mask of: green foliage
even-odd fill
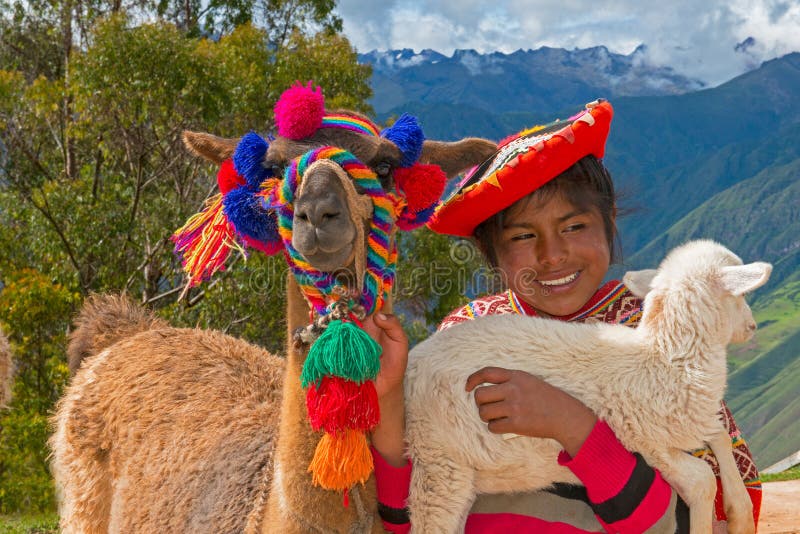
[[[268,132],[272,125],[272,107],[278,95],[297,79],[313,79],[323,87],[329,107],[343,105],[367,111],[369,68],[357,64],[355,51],[338,33],[342,23],[332,12],[332,0],[273,0],[257,4],[251,0],[174,1],[132,0],[105,2],[101,0],[0,0],[0,248],[0,320],[12,343],[18,366],[12,404],[0,416],[0,512],[53,510],[54,498],[46,460],[47,420],[69,377],[64,354],[69,321],[89,292],[123,291],[152,307],[174,325],[216,328],[280,353],[285,343],[285,261],[255,253],[245,261],[233,258],[228,270],[177,301],[185,282],[169,238],[215,189],[215,168],[190,156],[180,140],[185,128],[234,138],[250,130]],[[200,37],[208,31],[215,31],[215,40]]]
[[[49,514],[33,515],[0,516],[0,533],[7,534],[56,534],[59,532],[58,525],[58,516],[54,512]]]
[[[47,465],[48,452],[45,444],[48,432],[47,418],[68,380],[69,374],[64,354],[68,321],[79,299],[78,295],[57,284],[36,271],[26,269],[12,274],[4,280],[5,286],[0,294],[0,322],[8,336],[16,356],[16,372],[11,405],[0,414],[0,513],[50,510],[54,505],[54,493]]]
[[[800,464],[779,473],[771,474],[761,474],[761,478],[762,482],[772,482],[781,481],[796,480],[800,479]]]
[[[452,238],[431,232],[424,227],[409,233],[401,232],[397,234],[399,255],[397,278],[394,290],[396,312],[401,318],[412,345],[428,337],[448,313],[465,304],[477,295],[495,292],[499,289],[499,281],[484,265],[477,247],[469,240]]]

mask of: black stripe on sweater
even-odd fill
[[[608,525],[627,518],[637,509],[651,487],[655,479],[655,472],[638,453],[634,453],[636,463],[627,483],[617,495],[601,503],[591,504],[594,513]]]
[[[378,512],[382,520],[390,524],[397,525],[401,525],[409,523],[410,521],[409,513],[407,508],[397,508],[391,507],[378,501]]]

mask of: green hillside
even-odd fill
[[[763,467],[770,465],[797,451],[800,447],[800,362],[800,330],[797,330],[768,351],[758,355],[730,375],[729,405],[749,442],[758,464]],[[795,311],[793,320],[796,326],[800,321],[800,299],[796,299],[799,288],[795,287]]]
[[[729,355],[731,373],[729,377],[728,402],[747,438],[759,465],[767,466],[800,449],[800,236],[800,157],[788,163],[774,165],[714,196],[692,211],[628,260],[636,268],[652,265],[670,249],[689,239],[705,237],[718,240],[739,254],[745,261],[764,260],[774,263],[773,275],[769,285],[751,297],[751,306],[760,329],[749,343],[731,347]]]
[[[689,239],[706,238],[715,239],[731,249],[746,261],[762,260],[773,263],[774,271],[767,290],[777,287],[796,274],[800,265],[800,155],[788,163],[768,166],[757,174],[711,197],[651,241],[625,262],[631,269],[653,266],[671,249]],[[793,127],[791,132],[794,139],[800,139],[800,127]],[[786,159],[787,153],[775,156],[776,162]]]

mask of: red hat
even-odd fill
[[[478,225],[532,192],[565,171],[580,159],[590,154],[602,159],[613,113],[612,105],[603,99],[587,104],[585,110],[565,121],[559,121],[525,130],[502,142],[497,152],[465,177],[457,191],[439,206],[427,225],[437,233],[470,237]]]

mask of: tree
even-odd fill
[[[69,371],[64,359],[67,325],[80,297],[33,269],[24,269],[4,278],[5,287],[0,295],[0,321],[13,347],[17,365],[11,408],[0,413],[0,513],[7,513],[24,509],[41,511],[52,508],[54,499],[47,466],[48,451],[45,444],[48,430],[47,417],[67,382]]]

